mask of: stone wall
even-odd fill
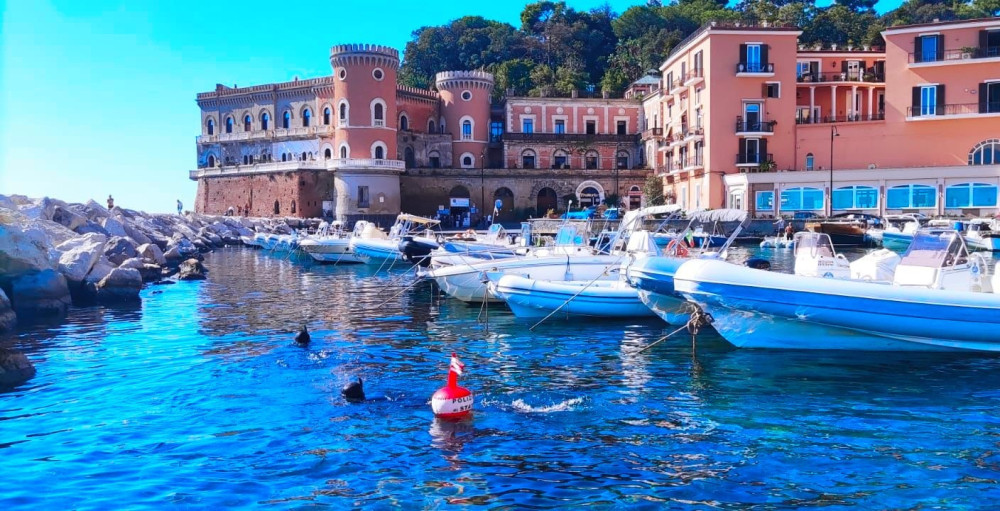
[[[230,207],[237,211],[249,204],[250,208],[249,216],[260,217],[282,217],[289,216],[305,218],[322,216],[322,202],[335,200],[333,175],[329,172],[316,170],[300,170],[300,171],[263,174],[204,178],[199,179],[195,208],[196,212],[204,214],[225,214]]]

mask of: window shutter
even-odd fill
[[[762,87],[762,91],[761,95],[763,99],[768,97],[768,84],[763,82]]]
[[[819,63],[815,61],[813,61],[809,63],[809,68],[810,74],[812,74],[814,78],[815,78],[818,73],[819,69]]]
[[[920,111],[921,103],[921,87],[917,86],[912,87],[912,104],[911,102],[912,111],[911,115],[919,115]]]
[[[769,46],[762,43],[760,51],[761,59],[761,63],[765,71],[767,70],[769,62],[768,57],[768,52]]]
[[[937,47],[937,51],[936,60],[944,60],[944,37],[945,36],[941,35],[936,36]]]
[[[914,40],[914,62],[922,62],[922,54],[921,37],[917,36]]]
[[[848,69],[848,63],[846,60],[842,60],[844,61],[841,61],[841,72],[846,73]]]
[[[937,115],[943,115],[945,112],[945,107],[946,103],[945,96],[945,88],[944,84],[939,84],[941,85],[937,85],[935,110]]]
[[[988,40],[988,32],[985,30],[981,30],[979,33],[979,51],[980,49],[979,57],[985,57],[989,56],[987,50],[989,45]]]
[[[979,113],[987,113],[987,107],[988,93],[987,86],[988,84],[984,82],[979,84],[978,96],[979,102]]]
[[[745,68],[747,61],[747,44],[740,44],[740,50],[739,48],[740,56],[740,64]]]
[[[767,138],[763,138],[759,140],[759,146],[758,144],[759,150],[760,155],[757,161],[762,162],[767,161]]]
[[[746,139],[739,139],[738,144],[739,155],[738,162],[742,163],[746,163]]]

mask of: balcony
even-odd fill
[[[189,179],[197,179],[203,177],[233,176],[287,172],[301,170],[325,170],[328,162],[321,160],[306,160],[301,161],[256,163],[243,165],[238,164],[204,168],[189,171]]]
[[[545,143],[549,142],[560,143],[581,141],[594,142],[627,143],[638,143],[638,134],[580,134],[558,133],[504,133],[501,138],[507,142],[530,142]]]
[[[774,64],[772,63],[749,62],[749,63],[742,62],[737,64],[736,71],[736,76],[741,77],[774,77]]]
[[[672,148],[682,145],[685,137],[683,131],[675,133],[669,138],[670,142],[669,147]]]
[[[702,69],[694,69],[683,77],[683,85],[686,87],[694,86],[703,81],[704,81]]]
[[[327,168],[334,170],[380,170],[401,172],[405,170],[405,161],[401,160],[378,159],[366,158],[340,158],[328,160]]]
[[[701,155],[696,155],[692,157],[686,158],[682,161],[683,165],[682,167],[684,171],[688,171],[700,169],[704,167],[703,163],[703,159]]]
[[[736,160],[736,167],[753,167],[760,166],[765,163],[773,162],[773,153],[750,153],[746,154],[738,154]]]
[[[863,72],[857,71],[850,71],[848,72],[808,73],[798,76],[797,81],[800,83],[859,83],[884,84],[885,78],[883,73],[878,73],[867,71]]]
[[[796,124],[800,125],[811,124],[822,124],[841,123],[860,122],[885,121],[885,115],[883,111],[869,115],[857,114],[852,114],[845,116],[824,116],[817,118],[796,118]]]
[[[662,136],[663,131],[661,127],[655,127],[644,130],[641,135],[641,139],[646,140]]]
[[[1000,116],[1000,102],[988,102],[981,105],[978,103],[937,105],[932,107],[907,107],[906,120],[911,121],[963,118],[970,118],[982,116]]]
[[[940,63],[954,64],[957,63],[974,63],[978,60],[985,59],[1000,59],[1000,46],[990,46],[985,48],[975,47],[968,47],[924,54],[909,53],[909,64],[923,64],[932,65]]]
[[[376,127],[384,127],[386,122],[382,119],[375,119],[373,122],[373,126]]]
[[[737,117],[736,126],[736,134],[740,136],[745,136],[752,135],[756,136],[761,135],[772,135],[776,121],[746,121],[741,117]]]
[[[683,139],[685,142],[693,140],[698,140],[703,139],[704,131],[702,126],[694,126],[683,129],[684,137]]]

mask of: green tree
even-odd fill
[[[555,82],[554,86],[556,91],[564,95],[569,95],[575,90],[579,91],[583,90],[587,87],[589,80],[589,75],[585,70],[582,63],[575,59],[568,59],[566,62],[558,67],[555,72]]]
[[[498,99],[504,97],[510,90],[514,96],[520,96],[527,95],[533,86],[531,74],[535,66],[534,62],[528,59],[523,58],[507,60],[490,68],[495,80],[494,97]]]
[[[554,95],[555,89],[555,74],[550,66],[544,64],[538,64],[531,70],[530,77],[533,86],[528,95],[539,97],[545,97]]]
[[[654,175],[650,175],[646,179],[643,186],[643,194],[646,198],[646,205],[649,206],[661,205],[665,203],[663,179]]]

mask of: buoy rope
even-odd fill
[[[692,335],[692,343],[702,327],[710,325],[714,318],[709,314],[705,312],[697,305],[686,301],[684,308],[690,310],[690,316],[688,321],[682,326],[639,350],[637,353],[641,353],[649,349],[663,341],[684,330],[686,330]]]

